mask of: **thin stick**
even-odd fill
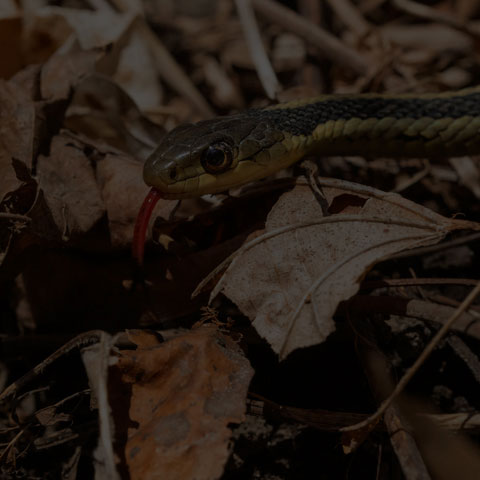
[[[0,218],[5,218],[5,219],[21,221],[26,222],[30,222],[31,218],[27,216],[19,214],[17,214],[6,212],[0,212]]]
[[[11,384],[0,393],[0,404],[10,398],[31,381],[42,373],[48,367],[60,358],[74,349],[84,347],[99,342],[104,332],[100,330],[93,330],[81,334],[72,339],[53,353],[15,382]]]
[[[357,73],[362,75],[366,73],[369,65],[366,59],[355,50],[344,44],[334,36],[328,32],[297,14],[289,8],[284,7],[278,3],[271,0],[252,0],[253,7],[260,13],[273,22],[305,39],[309,43],[313,45],[334,63],[339,64]]]
[[[376,421],[382,416],[395,399],[404,389],[408,383],[436,347],[453,324],[470,306],[480,293],[480,283],[475,287],[455,311],[448,321],[443,325],[412,366],[404,375],[397,384],[390,396],[383,402],[375,413],[365,420],[356,424],[339,429],[343,432],[356,430],[364,428]]]
[[[159,73],[169,86],[183,96],[206,118],[210,118],[214,116],[214,112],[203,96],[173,57],[161,41],[154,33],[143,19],[136,18],[136,28],[149,48],[157,69]]]
[[[405,278],[366,281],[361,284],[361,290],[373,290],[379,288],[384,288],[404,286],[406,287],[415,286],[425,286],[450,285],[475,286],[479,283],[480,280],[476,279],[460,278],[425,278],[418,277],[414,278]]]
[[[360,12],[357,7],[352,4],[350,0],[327,0],[332,9],[341,21],[359,36],[363,36],[371,29],[371,25],[369,23]]]
[[[265,50],[252,7],[250,0],[235,0],[236,9],[240,20],[249,51],[256,69],[262,85],[268,97],[273,100],[281,90],[281,86],[278,80]]]

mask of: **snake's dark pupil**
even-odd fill
[[[169,172],[169,175],[170,179],[175,180],[175,179],[177,175],[177,171],[176,167],[172,167]]]
[[[215,166],[221,166],[224,161],[225,157],[225,153],[222,149],[211,146],[207,149],[206,155],[206,159],[210,165]]]

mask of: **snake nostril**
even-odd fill
[[[175,180],[177,176],[177,169],[176,167],[172,167],[169,171],[169,176],[171,180]]]

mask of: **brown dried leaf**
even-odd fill
[[[480,230],[479,224],[445,218],[396,194],[385,193],[372,188],[332,179],[320,179],[319,183],[329,215],[323,216],[318,200],[306,183],[301,182],[290,192],[283,195],[269,214],[263,234],[248,242],[234,255],[230,265],[212,293],[212,298],[221,292],[233,301],[253,321],[253,325],[279,355],[283,358],[295,349],[320,344],[336,329],[332,318],[340,301],[348,299],[358,291],[359,282],[372,265],[400,251],[437,242],[452,230],[470,228]]]
[[[35,8],[32,4],[24,10],[22,41],[22,46],[26,64],[41,63],[45,61],[65,43],[72,34],[72,28],[64,17],[57,11],[52,11],[48,8]]]
[[[94,51],[87,52],[83,51],[71,54],[66,55],[56,55],[50,58],[43,66],[41,72],[41,82],[40,89],[42,98],[50,102],[63,99],[67,99],[71,93],[73,87],[83,75],[93,71],[96,58],[98,57],[98,53]]]
[[[100,139],[119,149],[143,159],[147,157],[158,143],[164,132],[161,128],[143,116],[136,105],[127,93],[116,84],[108,78],[98,74],[91,74],[82,79],[76,87],[73,98],[67,113],[66,126],[75,131],[83,133],[93,139]]]
[[[91,229],[94,225],[105,213],[103,202],[90,161],[83,151],[83,145],[74,141],[70,136],[60,134],[53,138],[49,157],[41,155],[38,160],[37,171],[39,186],[43,190],[45,198],[57,226],[65,239],[71,233],[84,233]]]
[[[130,339],[139,346],[135,351],[122,350],[117,366],[122,373],[122,381],[131,388],[129,423],[138,422],[138,426],[130,428],[125,452],[126,460],[132,478],[167,479],[191,479],[202,480],[220,478],[229,452],[228,444],[231,432],[226,425],[241,422],[244,418],[246,394],[253,370],[235,343],[212,327],[208,326],[181,334],[159,344],[156,336],[143,332],[132,334]]]

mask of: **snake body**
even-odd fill
[[[305,100],[281,104],[261,109],[253,109],[237,114],[177,127],[166,136],[144,164],[144,181],[156,189],[166,198],[181,198],[220,192],[269,175],[292,164],[308,154],[413,157],[452,156],[480,153],[480,86],[459,91],[436,94],[401,94],[326,95]]]

